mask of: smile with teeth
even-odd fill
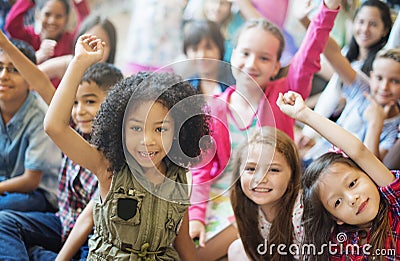
[[[252,190],[256,192],[268,192],[272,191],[272,189],[264,188],[253,188]]]
[[[139,152],[140,156],[146,158],[154,158],[155,156],[158,152]]]

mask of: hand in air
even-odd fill
[[[101,60],[103,56],[104,52],[104,48],[105,44],[102,40],[97,37],[93,35],[87,34],[83,34],[85,35],[80,36],[76,44],[75,49],[75,56],[79,59],[83,59],[87,61],[91,64],[95,63]]]
[[[279,107],[282,112],[291,117],[295,119],[299,119],[300,117],[300,113],[307,108],[308,108],[305,103],[301,95],[295,92],[291,91],[288,92],[284,94],[280,93],[276,103]]]

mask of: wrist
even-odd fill
[[[332,10],[337,10],[339,8],[339,4],[334,4],[328,3],[327,5],[326,1],[323,1],[324,6],[329,9]]]

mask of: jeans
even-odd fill
[[[27,212],[35,211],[48,212],[54,212],[55,210],[48,201],[45,196],[43,191],[41,189],[37,189],[30,193],[12,193],[6,192],[0,195],[0,210],[4,210],[6,209]]]
[[[61,231],[61,223],[59,218],[54,213],[32,212],[21,212],[10,210],[0,211],[0,260],[4,261],[13,260],[20,261],[29,260],[29,253],[28,249],[35,246],[39,246],[56,253],[58,253],[62,246]]]
[[[55,260],[57,256],[57,252],[54,252],[38,246],[36,246],[29,249],[29,254],[30,260],[35,261],[53,261]],[[80,252],[71,260],[74,261],[84,261],[87,259],[88,251],[88,245],[86,244],[81,247]]]

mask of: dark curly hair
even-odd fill
[[[174,110],[170,111],[175,124],[175,136],[180,138],[173,141],[172,147],[168,156],[173,163],[179,163],[180,166],[186,168],[200,160],[201,152],[207,148],[210,142],[203,142],[203,137],[208,137],[209,131],[209,117],[206,113],[206,108],[204,100],[199,96],[197,91],[187,82],[182,80],[181,76],[171,73],[145,73],[141,72],[125,79],[117,83],[107,96],[100,109],[94,121],[93,125],[92,144],[96,146],[110,163],[109,171],[115,173],[120,171],[126,163],[123,147],[123,123],[125,112],[128,112],[147,101],[152,101],[159,102],[170,110],[174,106]],[[187,103],[179,104],[179,102],[190,97],[190,107]],[[200,147],[200,140],[202,143]]]

